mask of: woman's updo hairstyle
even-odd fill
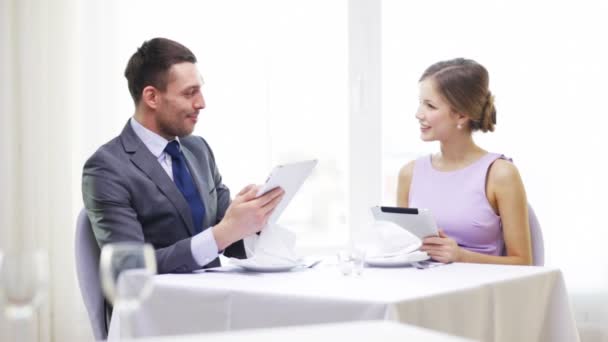
[[[476,131],[480,130],[483,132],[494,131],[494,127],[496,123],[496,109],[494,105],[494,97],[488,88],[489,84],[489,76],[487,70],[481,65],[473,60],[461,58],[451,59],[453,60],[442,61],[434,64],[425,70],[419,81],[430,79],[434,80],[436,89],[448,102],[454,111],[467,115],[470,119],[469,124],[471,130]]]

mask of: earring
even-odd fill
[[[457,127],[460,131],[462,129],[462,125],[460,124],[458,124]]]

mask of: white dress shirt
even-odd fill
[[[165,148],[169,141],[145,127],[132,117],[130,120],[130,124],[136,134],[148,149],[157,159],[161,166],[173,181],[172,164],[172,159],[170,155],[164,151]],[[218,250],[217,243],[213,237],[211,226],[191,238],[191,243],[190,245],[192,254],[196,262],[202,267],[215,259],[218,255]],[[176,139],[179,144],[179,138]]]

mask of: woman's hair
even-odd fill
[[[454,111],[467,115],[470,119],[470,127],[472,131],[482,130],[482,132],[493,131],[496,123],[496,109],[494,105],[494,98],[489,89],[489,76],[487,70],[481,65],[473,60],[461,58],[457,58],[451,60],[441,61],[432,65],[425,70],[419,81],[430,79],[435,80],[435,87],[439,92],[448,102]]]

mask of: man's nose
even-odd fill
[[[199,109],[204,109],[206,104],[205,103],[204,96],[203,98],[202,92],[200,95],[196,97],[194,104],[194,106],[195,108],[201,110]]]

